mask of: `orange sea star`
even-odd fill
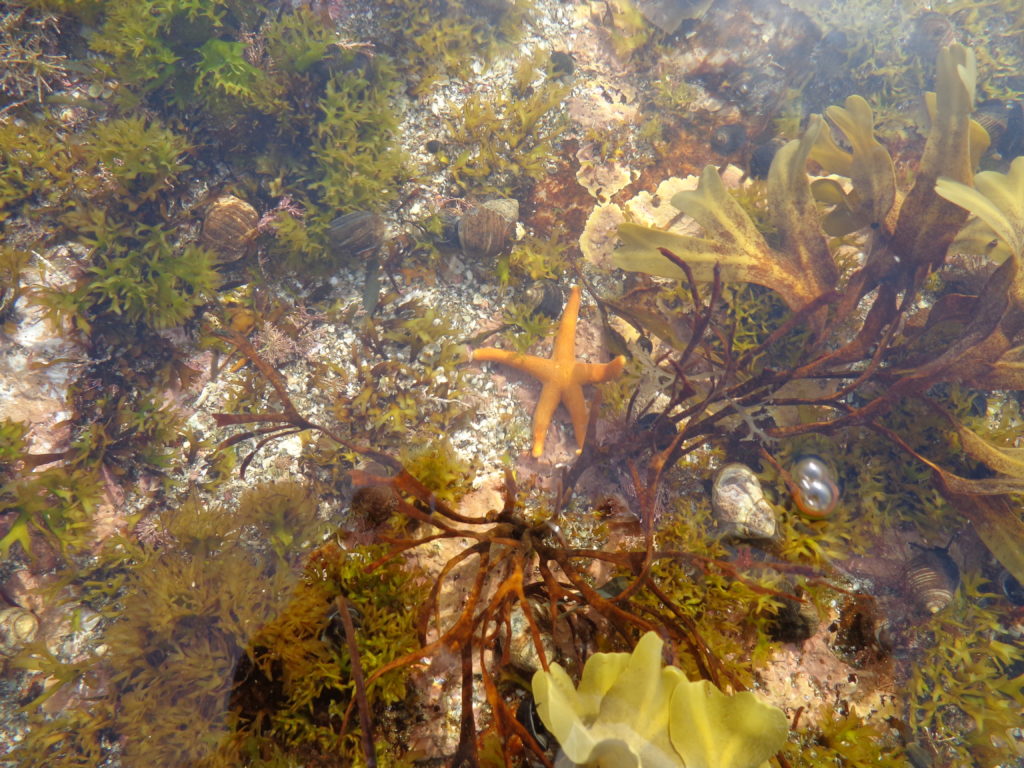
[[[580,286],[572,286],[555,338],[551,358],[544,358],[491,347],[480,348],[472,353],[471,360],[499,362],[527,373],[541,381],[543,385],[533,416],[533,438],[532,455],[539,458],[543,452],[546,433],[559,402],[564,403],[571,417],[579,452],[583,447],[589,417],[581,385],[614,380],[622,374],[626,360],[621,354],[606,364],[581,363],[575,357],[575,340],[580,300]]]

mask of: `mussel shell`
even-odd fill
[[[490,258],[496,256],[505,250],[512,237],[519,214],[519,204],[515,199],[503,198],[484,202],[467,210],[459,221],[458,230],[459,241],[463,251],[466,255],[479,258]]]
[[[840,493],[834,471],[829,463],[820,457],[812,455],[799,457],[791,471],[791,476],[796,486],[794,501],[802,513],[810,517],[819,518],[829,515],[839,503]]]
[[[638,431],[647,432],[647,438],[654,449],[660,451],[664,450],[671,445],[677,434],[678,430],[672,421],[662,413],[650,411],[643,414],[635,420]]]
[[[245,201],[233,195],[224,195],[213,201],[207,210],[202,227],[201,243],[218,254],[222,261],[233,261],[242,257],[251,243],[260,217],[254,207]]]
[[[815,634],[820,623],[820,616],[814,603],[806,599],[801,602],[784,597],[780,610],[768,623],[767,630],[772,639],[780,642],[793,643],[801,643],[808,639]]]
[[[743,464],[731,463],[723,466],[716,475],[712,488],[712,506],[722,534],[730,537],[765,539],[775,537],[777,524],[774,510],[765,498],[760,482],[754,472]]]
[[[383,243],[385,231],[385,222],[379,215],[368,211],[354,211],[338,217],[331,222],[327,230],[328,243],[333,255],[345,257],[360,256],[375,253]]]
[[[0,610],[0,656],[11,656],[18,652],[26,645],[34,640],[38,631],[39,623],[35,615],[31,612],[19,607],[15,606]]]
[[[1010,101],[998,99],[990,99],[981,103],[972,114],[972,118],[984,128],[990,137],[990,150],[996,152],[1004,158],[1012,158],[1024,152],[1024,105],[1019,101]]]
[[[1008,115],[1006,128],[1001,137],[996,148],[1002,157],[1008,159],[1024,154],[1024,104],[1020,101],[1014,101],[1008,108]]]
[[[959,569],[955,562],[945,549],[931,548],[922,551],[908,562],[904,574],[904,579],[911,594],[922,607],[930,613],[937,613],[951,603],[955,592],[959,585],[960,577]]]

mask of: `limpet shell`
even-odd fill
[[[33,613],[17,606],[0,610],[0,656],[11,656],[18,652],[26,645],[34,640],[38,631],[39,621]]]
[[[712,488],[712,507],[719,524],[720,531],[723,535],[740,538],[771,538],[775,536],[777,525],[774,509],[765,498],[760,482],[754,472],[742,463],[728,463],[721,468],[715,478]]]
[[[939,548],[930,548],[922,551],[908,562],[904,574],[905,581],[911,593],[917,602],[930,613],[937,613],[951,603],[955,592],[959,585],[960,577],[958,566],[945,549]]]
[[[214,200],[207,210],[202,229],[201,243],[218,254],[224,262],[237,260],[243,256],[251,243],[260,217],[254,207],[245,201],[233,195],[224,195]]]

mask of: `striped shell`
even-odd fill
[[[922,551],[908,562],[904,574],[904,578],[911,595],[924,609],[933,614],[938,612],[950,604],[959,585],[960,577],[958,567],[945,549],[931,548]]]
[[[505,250],[513,235],[519,214],[519,203],[513,199],[504,198],[487,201],[468,210],[459,221],[458,230],[459,241],[463,251],[467,256],[488,258],[496,256]]]
[[[799,459],[793,467],[791,474],[798,489],[793,499],[802,513],[813,518],[827,517],[839,503],[840,493],[832,467],[820,457],[808,455]]]
[[[329,225],[327,231],[327,238],[331,252],[338,256],[361,256],[375,253],[383,245],[386,228],[384,220],[377,214],[367,211],[354,211],[335,218]]]
[[[203,224],[201,239],[202,244],[217,253],[223,262],[234,261],[244,256],[254,236],[259,219],[257,211],[248,203],[232,195],[227,195],[216,198],[208,209]]]
[[[743,464],[731,463],[723,466],[717,474],[712,487],[712,507],[719,524],[720,532],[726,536],[741,538],[773,538],[776,532],[776,519],[774,510],[765,498],[760,482],[752,470]]]

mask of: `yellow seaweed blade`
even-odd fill
[[[861,208],[857,212],[866,217],[869,222],[884,222],[895,201],[895,174],[893,162],[886,148],[875,138],[873,114],[869,104],[861,96],[853,95],[846,99],[845,107],[831,106],[826,111],[827,115],[845,135],[853,150],[848,174],[861,202]]]
[[[781,294],[791,308],[798,308],[809,303],[835,287],[838,280],[838,271],[821,229],[820,214],[813,198],[806,170],[806,164],[824,127],[821,118],[813,118],[801,139],[789,142],[777,152],[769,172],[768,181],[768,198],[772,220],[778,232],[782,245],[778,252],[773,251],[773,263],[765,265],[765,269],[775,272],[773,287]]]
[[[1005,244],[1013,255],[1019,258],[1024,254],[1024,157],[1018,157],[1013,162],[1007,175],[991,171],[979,172],[974,178],[975,188],[949,178],[939,178],[936,183],[936,194],[973,214],[990,228],[993,234]]]
[[[672,695],[670,733],[673,747],[682,757],[687,768],[757,768],[782,748],[788,736],[788,721],[782,710],[769,704],[754,693],[743,692],[728,696],[708,681],[683,682],[678,685]]]

